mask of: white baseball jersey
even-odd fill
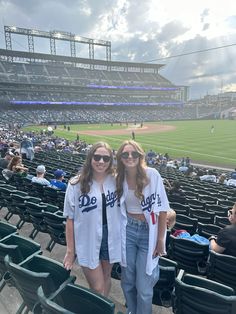
[[[163,183],[162,179],[159,173],[156,169],[147,167],[146,170],[147,176],[150,180],[148,185],[144,188],[143,192],[144,198],[140,203],[147,222],[149,226],[149,245],[147,258],[146,271],[147,275],[151,275],[153,270],[158,264],[159,257],[153,258],[153,253],[157,243],[158,225],[158,221],[152,222],[152,211],[157,218],[156,220],[158,220],[159,211],[166,211],[170,210],[169,204],[166,193]],[[121,211],[121,234],[122,256],[122,260],[121,262],[122,266],[126,267],[126,234],[127,216],[125,204],[125,199],[128,192],[128,185],[125,179],[123,186],[123,194],[120,201]]]
[[[74,230],[75,246],[78,262],[81,266],[87,267],[94,270],[99,264],[99,256],[102,238],[102,195],[99,187],[96,181],[93,180],[89,194],[82,194],[81,192],[79,183],[73,185],[69,183],[66,192],[64,206],[64,216],[74,220]],[[103,184],[103,188],[106,199],[106,207],[108,231],[108,241],[109,259],[110,263],[119,262],[121,261],[121,250],[120,219],[121,216],[120,209],[117,204],[117,196],[114,176],[108,175]]]

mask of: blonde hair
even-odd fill
[[[140,145],[136,142],[132,140],[127,140],[122,143],[122,144],[118,150],[116,155],[117,161],[117,178],[116,176],[117,192],[118,198],[122,197],[123,191],[123,184],[125,177],[125,167],[121,159],[121,155],[125,146],[130,145],[132,145],[134,149],[135,150],[140,154],[139,161],[137,167],[136,182],[135,195],[140,199],[144,198],[143,197],[143,192],[142,194],[143,189],[148,183],[149,181],[145,170],[146,166],[145,159],[145,155],[144,151]]]
[[[91,165],[91,162],[94,154],[98,148],[103,147],[108,151],[111,158],[109,164],[108,168],[106,172],[108,174],[114,174],[113,163],[113,156],[111,147],[105,142],[98,142],[94,144],[93,144],[87,155],[86,159],[84,163],[81,171],[80,174],[70,180],[70,183],[74,185],[75,184],[79,182],[80,182],[80,189],[83,194],[87,194],[90,190],[90,186],[92,182],[93,174],[93,169]]]

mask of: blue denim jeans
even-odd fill
[[[126,230],[126,249],[127,267],[122,267],[121,280],[121,286],[126,300],[127,308],[127,314],[152,314],[152,308],[153,288],[158,280],[159,278],[159,267],[155,268],[151,276],[146,274],[146,268],[148,248],[149,238],[149,229],[148,224],[144,221],[137,220],[130,217],[128,219]]]
[[[108,229],[107,225],[103,225],[102,239],[100,251],[99,258],[99,260],[108,260],[109,262],[109,258],[108,241]]]

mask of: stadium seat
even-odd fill
[[[20,264],[18,263],[20,263],[27,258],[35,254],[41,254],[40,246],[41,245],[29,239],[16,234],[11,234],[0,241],[0,274],[3,279],[3,277],[7,270],[4,261],[5,255],[9,255],[14,263]],[[0,287],[0,292],[4,286],[6,282],[2,281]]]
[[[229,287],[202,277],[189,274],[185,274],[183,270],[181,270],[178,275],[175,281],[175,287],[173,299],[173,312],[176,314],[220,314],[232,314],[236,313],[236,296],[233,289]]]
[[[13,225],[9,223],[2,221],[0,221],[0,241],[1,241],[6,237],[12,234],[17,233],[17,229],[16,226]]]
[[[171,306],[172,294],[174,287],[175,279],[177,275],[178,265],[175,261],[168,259],[164,257],[160,257],[159,262],[160,273],[160,277],[153,289],[153,298],[152,303],[156,305],[164,306],[165,307],[169,307]]]
[[[63,284],[76,281],[74,276],[70,276],[70,272],[65,269],[62,264],[57,262],[54,260],[44,256],[35,255],[19,264],[14,263],[8,254],[5,258],[6,267],[13,281],[15,286],[19,292],[23,300],[23,302],[17,312],[18,313],[26,313],[33,310],[34,305],[38,302],[38,298],[37,291],[40,286],[42,286],[47,297],[54,292]]]
[[[190,208],[189,216],[198,220],[198,223],[210,224],[214,223],[215,212],[208,212],[204,210],[198,209]]]
[[[48,232],[47,229],[45,222],[44,223],[43,213],[47,208],[46,204],[44,205],[41,203],[35,203],[27,201],[26,200],[25,204],[27,211],[30,217],[30,220],[33,226],[33,230],[31,232],[29,236],[30,238],[35,239],[35,238],[39,232],[47,233]]]
[[[205,208],[205,204],[207,203],[196,199],[187,199],[187,201],[186,199],[187,203],[191,208],[196,209],[200,209],[204,210]]]
[[[54,247],[56,243],[62,245],[66,246],[65,226],[66,219],[63,217],[63,213],[59,211],[55,213],[47,212],[48,211],[44,212],[44,221],[46,225],[47,229],[48,232],[51,238],[51,239],[47,245],[46,248],[50,253]]]
[[[230,223],[228,217],[223,217],[216,215],[215,218],[215,225],[220,226],[222,228],[223,228],[228,225],[230,225]]]
[[[176,218],[176,222],[172,230],[173,232],[177,230],[185,230],[191,234],[191,235],[195,233],[196,233],[198,221],[196,218],[193,218],[185,215],[179,214],[177,214]]]
[[[228,255],[216,253],[216,252],[210,250],[209,255],[207,271],[207,278],[221,283],[229,286],[233,288],[236,295],[236,257]]]
[[[189,205],[176,202],[170,202],[170,207],[175,210],[176,213],[178,214],[182,214],[188,216],[189,214],[190,207]]]
[[[18,215],[20,219],[16,225],[18,229],[21,229],[24,224],[26,221],[29,222],[26,217],[25,214],[25,202],[28,198],[28,194],[24,192],[20,191],[16,191],[16,192],[10,194],[11,199],[11,203],[9,203],[8,208],[7,206],[8,212],[4,217],[8,222],[13,215]]]
[[[58,314],[62,313],[73,314],[115,314],[115,304],[108,299],[94,292],[89,289],[83,287],[76,284],[70,284],[70,283],[60,288],[54,293],[52,297],[46,297],[43,287],[39,287],[38,292],[38,298],[39,296],[41,311],[38,305],[33,312],[35,314],[45,313],[50,314]]]
[[[178,263],[178,267],[190,273],[194,274],[198,274],[205,275],[206,273],[206,264],[208,256],[209,250],[209,244],[204,244],[198,243],[190,239],[178,238],[171,235],[170,240],[169,248],[167,253],[169,258],[173,260]]]
[[[198,226],[197,233],[201,236],[206,237],[204,238],[208,238],[213,235],[217,235],[218,233],[222,228],[219,226],[212,224],[205,224],[198,222]]]
[[[58,204],[58,193],[60,191],[52,187],[48,186],[44,186],[44,202],[50,203],[56,205]]]
[[[212,204],[206,204],[205,210],[210,212],[214,212],[215,214],[216,215],[224,217],[227,217],[228,207],[222,206],[224,205]]]
[[[9,206],[10,203],[11,205],[11,199],[10,194],[14,191],[18,191],[15,189],[17,188],[13,186],[6,184],[8,185],[0,186],[0,206],[1,208]]]

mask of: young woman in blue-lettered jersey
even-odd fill
[[[111,285],[111,272],[113,263],[121,261],[120,228],[120,209],[117,205],[117,197],[114,173],[112,166],[113,161],[111,148],[105,142],[100,142],[93,145],[88,154],[80,175],[70,180],[66,193],[64,207],[64,214],[67,218],[66,229],[66,234],[67,248],[64,260],[64,265],[66,269],[71,269],[76,257],[79,264],[81,266],[90,288],[101,294],[108,296]]]
[[[153,288],[159,278],[158,258],[165,253],[166,219],[167,213],[170,209],[162,179],[157,170],[146,166],[144,152],[138,143],[132,140],[128,140],[123,143],[117,152],[117,193],[121,208],[121,224],[122,264],[121,284],[127,304],[127,313],[132,314],[152,314],[152,306]]]

